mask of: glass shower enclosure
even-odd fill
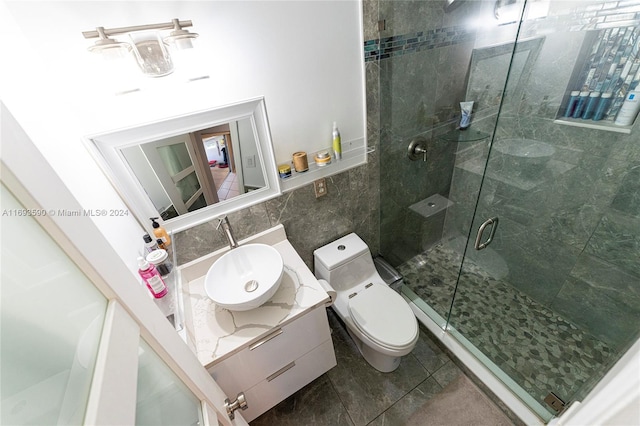
[[[573,400],[581,400],[640,335],[640,125],[615,123],[626,96],[638,85],[640,62],[640,3],[633,1],[496,1],[462,2],[455,8],[446,10],[438,2],[380,1],[379,14],[386,24],[379,42],[381,153],[381,254],[404,275],[403,293],[488,367],[545,422]],[[471,128],[459,130],[459,103],[474,100]],[[418,138],[427,150],[426,161],[419,155],[414,162],[407,157],[407,147]]]

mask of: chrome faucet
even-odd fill
[[[216,227],[219,231],[222,227],[222,231],[225,235],[228,241],[229,245],[231,249],[237,248],[239,245],[235,239],[231,226],[228,219],[226,215],[218,218],[218,224]]]

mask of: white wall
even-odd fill
[[[241,160],[243,175],[243,182],[245,186],[250,186],[259,188],[265,186],[265,180],[262,172],[263,168],[260,167],[258,151],[253,129],[249,120],[240,120],[236,122],[237,124],[237,129],[241,150]],[[253,167],[249,167],[250,162],[247,158],[252,158]]]
[[[0,97],[84,208],[91,209],[118,209],[127,208],[89,155],[82,142],[83,136],[265,95],[272,134],[278,162],[288,161],[292,153],[299,150],[314,151],[330,146],[332,120],[338,121],[345,141],[364,138],[365,126],[361,17],[361,3],[355,0],[333,1],[129,1],[125,2],[93,1],[0,1],[0,29],[3,65],[0,69]],[[210,79],[189,83],[177,83],[170,77],[146,80],[148,87],[140,92],[117,97],[105,92],[106,83],[97,77],[94,66],[95,56],[86,50],[92,41],[84,39],[81,33],[99,26],[108,28],[170,21],[173,17],[194,22],[193,31],[201,34],[195,43]],[[123,218],[95,218],[100,229],[133,270],[143,231],[132,216]]]

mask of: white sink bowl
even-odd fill
[[[234,311],[244,311],[254,309],[265,303],[275,294],[279,287],[283,276],[284,264],[280,253],[271,246],[263,244],[246,244],[231,250],[222,256],[211,266],[205,278],[205,290],[208,297],[219,306]]]

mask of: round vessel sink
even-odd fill
[[[271,246],[263,244],[246,244],[231,250],[222,256],[211,266],[205,278],[205,291],[209,298],[219,306],[234,311],[244,311],[256,308],[268,301],[277,291],[282,280],[284,265],[282,258],[279,252]]]

